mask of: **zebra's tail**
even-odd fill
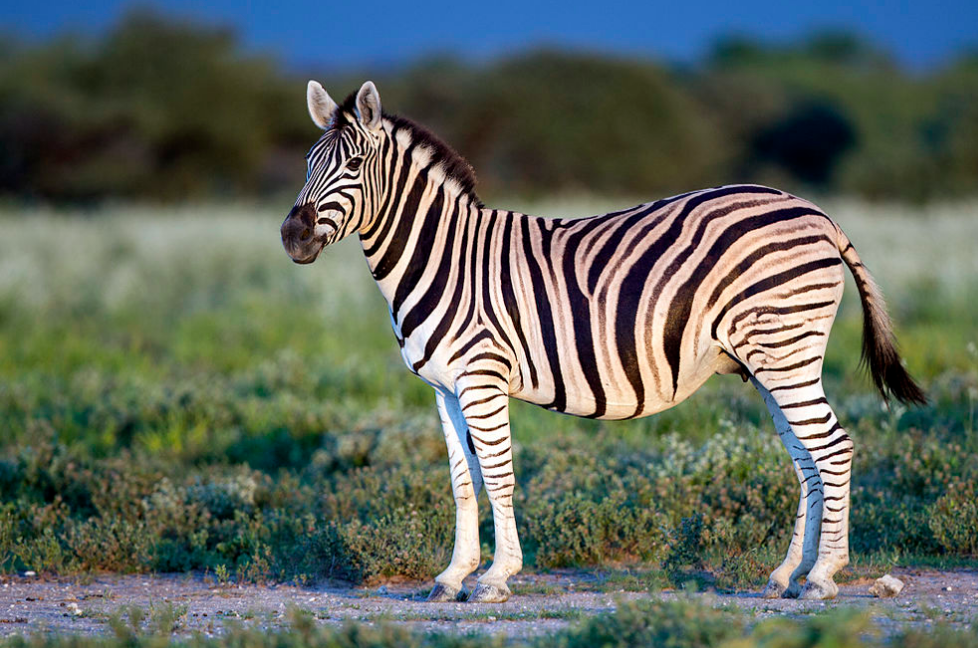
[[[868,368],[873,381],[885,400],[892,396],[905,404],[927,404],[927,396],[902,365],[896,345],[891,323],[881,291],[864,265],[848,237],[838,228],[838,245],[843,259],[853,274],[858,290],[864,314],[862,353],[861,363]]]

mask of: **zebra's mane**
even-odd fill
[[[472,196],[477,204],[481,205],[475,190],[477,180],[474,170],[467,160],[450,146],[423,126],[407,118],[385,112],[382,117],[393,123],[396,130],[405,130],[409,132],[417,146],[424,147],[431,155],[432,165],[440,168],[448,179],[455,180],[464,191]],[[350,124],[347,115],[356,115],[356,92],[352,92],[342,103],[336,111],[332,128],[341,128]]]

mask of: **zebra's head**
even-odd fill
[[[336,104],[317,81],[309,81],[307,91],[308,110],[314,123],[325,132],[307,154],[307,181],[281,228],[282,243],[294,262],[304,264],[314,262],[324,247],[341,239],[360,228],[376,209],[380,176],[379,145],[383,136],[381,102],[376,88],[370,80],[340,105]]]

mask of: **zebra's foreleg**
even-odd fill
[[[794,434],[785,415],[769,391],[756,380],[752,378],[753,383],[763,398],[770,412],[780,439],[791,457],[800,488],[800,496],[792,538],[785,559],[771,574],[762,594],[763,598],[797,598],[801,592],[800,578],[806,576],[816,561],[823,505],[821,480],[811,456]]]
[[[506,386],[501,377],[499,381],[488,380],[494,371],[469,373],[459,379],[457,386],[460,404],[478,460],[488,497],[492,508],[495,531],[495,551],[492,566],[480,577],[469,602],[504,602],[511,594],[507,584],[508,578],[522,570],[522,552],[517,532],[513,504],[515,483]]]
[[[454,601],[464,597],[462,581],[478,567],[480,559],[477,498],[482,485],[481,471],[476,457],[471,449],[468,437],[468,428],[461,410],[459,402],[455,395],[436,392],[436,400],[447,446],[453,494],[456,506],[456,519],[455,542],[450,566],[435,578],[435,586],[429,595],[428,601],[437,602]]]

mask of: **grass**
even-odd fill
[[[295,609],[290,612],[290,624],[284,629],[269,632],[231,622],[217,636],[207,637],[201,634],[171,639],[171,633],[179,631],[180,610],[172,608],[148,614],[133,605],[109,621],[114,636],[104,638],[41,636],[0,640],[0,645],[11,648],[91,648],[185,646],[197,648],[240,648],[333,646],[463,648],[479,646],[511,646],[517,648],[607,646],[670,646],[674,648],[717,646],[736,648],[834,646],[838,648],[881,646],[899,648],[978,647],[978,634],[974,628],[956,628],[939,620],[930,631],[906,630],[886,638],[873,628],[870,612],[840,609],[798,618],[772,618],[756,622],[749,614],[733,608],[717,608],[687,600],[657,601],[619,602],[614,612],[576,620],[572,610],[555,618],[572,621],[571,625],[550,635],[524,639],[506,639],[503,635],[424,633],[381,618],[368,624],[349,622],[340,627],[318,626],[310,613]],[[472,618],[490,623],[523,620],[520,614]]]
[[[0,571],[31,570],[49,574],[209,570],[222,582],[431,579],[450,559],[454,515],[443,445],[430,389],[403,368],[384,308],[354,241],[344,242],[309,269],[293,266],[279,246],[277,228],[282,214],[250,205],[220,208],[110,208],[91,214],[7,211],[0,225]],[[757,588],[785,550],[797,499],[796,480],[758,396],[734,377],[717,377],[687,403],[654,417],[627,423],[606,423],[556,415],[525,404],[514,404],[518,522],[529,570],[571,566],[623,570],[618,588],[680,587],[689,582],[722,588]],[[974,427],[978,388],[978,265],[971,248],[978,237],[978,204],[960,204],[917,209],[841,202],[825,204],[846,230],[888,295],[906,362],[927,387],[933,403],[921,409],[884,408],[857,367],[861,314],[850,285],[824,367],[829,397],[857,443],[852,514],[854,565],[975,564],[978,511],[978,436]],[[526,208],[547,215],[579,215],[613,205],[559,202]],[[484,561],[491,559],[491,519],[482,505]]]

